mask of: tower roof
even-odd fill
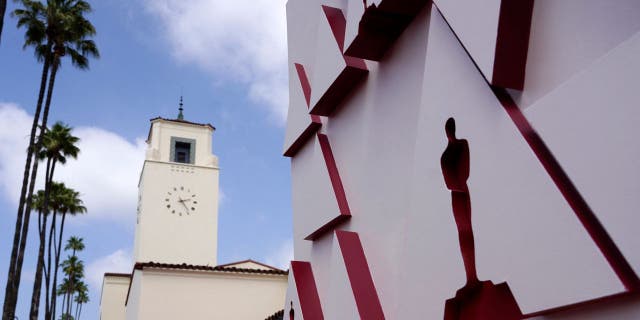
[[[185,120],[177,119],[171,119],[160,117],[156,117],[149,120],[152,124],[149,129],[148,135],[147,142],[150,141],[152,132],[153,123],[156,122],[161,121],[177,123],[195,126],[198,126],[208,128],[214,131],[217,129],[214,126],[209,123],[198,123]]]

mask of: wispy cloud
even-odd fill
[[[265,263],[283,269],[289,269],[290,262],[293,258],[293,240],[289,239],[280,244],[281,245],[273,250],[267,255],[265,259]]]
[[[92,292],[99,292],[102,285],[103,277],[105,273],[130,273],[133,266],[132,257],[129,249],[119,249],[108,255],[99,258],[91,262],[87,266],[87,280],[94,290]]]
[[[55,180],[60,181],[79,192],[88,210],[88,218],[119,220],[131,226],[135,218],[138,179],[146,148],[146,144],[140,138],[135,144],[114,133],[99,128],[89,127],[76,127],[72,133],[81,139],[79,145],[81,152],[77,160],[69,160],[65,166],[60,166],[55,175]],[[17,203],[19,197],[32,117],[26,111],[15,104],[0,102],[0,189],[8,200]]]
[[[267,105],[274,121],[280,125],[284,123],[286,117],[288,100],[286,27],[285,0],[142,0],[148,11],[160,21],[175,58],[182,62],[195,64],[211,73],[218,80],[230,80],[249,85],[249,96],[255,101]]]

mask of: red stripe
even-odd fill
[[[294,63],[300,83],[304,94],[307,105],[308,108],[310,104],[311,91],[311,87],[307,76],[303,65],[298,63]]]
[[[315,133],[319,130],[322,125],[321,118],[316,115],[310,115],[311,119],[311,123],[309,123],[305,129],[296,139],[283,154],[286,157],[293,157],[304,145],[308,140]],[[297,73],[305,98],[308,110],[310,104],[311,88],[305,69],[303,65],[298,63],[294,63]]]
[[[291,261],[291,267],[297,290],[298,298],[301,306],[302,316],[305,320],[322,320],[324,319],[321,305],[315,281],[310,263],[302,261]]]
[[[346,20],[342,12],[340,9],[324,5],[322,5],[322,8],[328,21],[333,34],[341,53],[345,52],[344,51],[344,43],[346,28]]]
[[[358,234],[353,232],[337,230],[335,232],[340,248],[356,303],[360,319],[373,320],[385,319],[384,315],[370,271]]]
[[[635,273],[604,227],[584,199],[547,146],[531,125],[508,93],[504,89],[492,86],[492,90],[506,111],[549,175],[588,233],[592,238],[618,277],[628,291],[635,291],[640,289],[640,281]]]
[[[344,189],[334,157],[332,151],[328,138],[325,134],[318,133],[317,136],[329,175],[331,182],[336,198],[339,209],[341,215],[351,215],[350,209],[348,204],[346,195]]]
[[[501,0],[496,46],[495,51],[493,74],[491,81],[493,85],[497,86],[522,90],[524,86],[526,65],[534,2],[533,0]]]

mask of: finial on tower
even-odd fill
[[[179,109],[178,120],[184,120],[183,109],[183,98],[181,95],[179,105]]]

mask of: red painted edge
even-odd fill
[[[309,123],[305,129],[296,139],[282,155],[286,157],[294,157],[295,155],[315,133],[319,130],[322,125],[322,122],[320,117],[316,115],[310,115],[311,119],[311,123]],[[310,104],[311,88],[304,66],[299,63],[294,63],[299,80],[303,91],[308,109]]]
[[[593,212],[545,143],[528,121],[517,105],[505,89],[496,87],[486,82],[507,113],[546,171],[576,215],[626,289],[631,292],[640,292],[640,280],[613,241]],[[435,7],[469,58],[474,64],[478,72],[482,73],[480,69],[469,53],[467,49],[434,2]]]
[[[310,103],[311,91],[311,87],[303,65],[298,63],[294,63],[297,73],[305,98],[307,104],[307,108],[309,107]]]
[[[310,234],[303,239],[306,240],[314,241],[326,234],[330,231],[335,229],[339,225],[345,222],[352,217],[349,215],[344,215],[340,214],[327,223]]]
[[[336,230],[335,234],[338,241],[356,303],[359,314],[361,319],[374,320],[385,319],[384,315],[371,274],[361,242],[357,233],[348,231]]]
[[[344,44],[346,28],[346,19],[343,14],[341,9],[336,8],[324,5],[321,5],[323,11],[328,21],[333,34],[341,53],[344,51]]]
[[[636,293],[630,292],[624,292],[615,294],[591,300],[581,302],[560,307],[549,309],[523,315],[523,319],[525,319],[555,314],[566,311],[575,310],[585,307],[603,303],[603,304],[609,302],[627,298],[636,300],[640,296]]]
[[[534,0],[501,0],[498,27],[493,70],[492,85],[496,86],[520,90],[524,89],[525,74],[533,12]]]
[[[343,185],[339,173],[328,137],[325,134],[317,133],[318,140],[332,186],[340,214],[332,219],[328,222],[305,237],[305,240],[315,240],[332,230],[337,226],[351,218],[351,212]]]
[[[345,51],[345,54],[355,57],[375,61],[380,61],[412,21],[429,1],[425,0],[405,0],[401,1],[393,0],[385,0],[380,2],[378,7],[374,4],[367,6],[358,24],[358,33]]]
[[[346,20],[342,10],[336,8],[323,5],[322,8],[345,63],[344,67],[311,109],[310,113],[315,115],[326,116],[330,116],[342,99],[347,96],[354,87],[369,73],[364,59],[343,55],[343,49],[346,24]]]
[[[319,118],[315,119],[312,116],[312,122],[308,124],[307,128],[303,131],[289,147],[283,154],[283,156],[288,157],[294,157],[297,153],[306,143],[310,139],[311,139],[316,132],[319,131],[322,125]]]
[[[640,289],[640,280],[631,267],[606,230],[554,156],[543,140],[531,125],[515,102],[505,89],[492,86],[492,90],[532,150],[584,227],[628,291],[635,291]]]
[[[351,214],[347,199],[341,179],[339,173],[332,151],[330,143],[327,136],[321,133],[318,133],[317,136],[329,175],[334,193],[336,198],[339,209],[341,215],[345,215],[350,216]]]
[[[324,319],[321,305],[314,277],[311,265],[309,262],[301,261],[291,261],[291,268],[296,286],[299,301],[301,307],[302,317],[307,320],[322,320]]]

